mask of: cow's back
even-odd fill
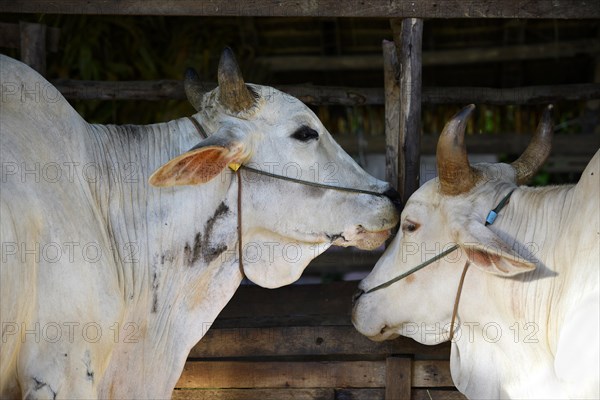
[[[89,178],[94,167],[85,152],[85,141],[89,139],[88,125],[50,83],[29,67],[13,59],[0,55],[0,79],[2,87],[2,101],[0,111],[0,161],[2,166],[0,198],[2,258],[0,275],[1,315],[3,330],[1,346],[2,360],[0,366],[0,395],[7,394],[10,386],[14,385],[16,370],[32,360],[34,353],[44,346],[49,327],[65,327],[65,323],[82,320],[81,309],[89,306],[90,315],[94,315],[94,307],[86,304],[86,297],[92,300],[95,291],[105,291],[106,287],[89,283],[97,280],[98,272],[106,275],[106,253],[101,261],[96,258],[105,238],[83,169],[87,165]]]
[[[576,243],[578,251],[578,260],[586,264],[590,277],[595,277],[594,282],[598,290],[598,262],[600,256],[600,151],[599,149],[588,164],[574,190],[572,209],[569,220],[569,232],[573,232],[575,237],[566,238],[572,243]]]
[[[566,234],[562,237],[560,245],[564,247],[562,254],[572,254],[572,258],[564,261],[566,268],[561,273],[569,283],[561,292],[560,300],[564,303],[565,315],[558,332],[554,367],[557,375],[565,381],[573,383],[568,392],[575,398],[597,398],[600,393],[600,386],[598,370],[600,363],[600,297],[599,288],[600,274],[599,270],[600,246],[600,149],[592,159],[582,174],[580,180],[573,190],[573,198],[568,217]]]

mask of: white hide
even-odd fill
[[[429,345],[447,341],[453,306],[461,273],[470,247],[498,249],[498,244],[492,245],[489,238],[501,242],[506,249],[500,253],[495,271],[484,268],[474,258],[466,276],[458,310],[458,326],[451,348],[451,373],[457,388],[470,399],[536,399],[599,398],[599,347],[600,181],[600,150],[590,162],[577,185],[540,188],[515,187],[513,168],[505,164],[480,164],[475,166],[486,178],[468,193],[447,197],[439,193],[438,178],[428,182],[411,196],[401,215],[401,229],[370,275],[358,287],[366,291],[404,272],[457,243],[461,247],[453,253],[385,289],[362,295],[355,303],[353,321],[357,329],[374,340],[384,340],[403,335]],[[483,223],[488,214],[511,189],[515,189],[509,203],[500,213],[493,225],[485,227]],[[518,263],[506,257],[509,251],[516,255]]]
[[[0,397],[51,398],[169,398],[191,348],[200,339],[239,286],[244,272],[259,285],[273,288],[295,281],[309,261],[332,244],[372,247],[381,243],[399,218],[391,201],[384,197],[315,189],[243,173],[243,242],[246,255],[245,270],[240,271],[237,255],[237,180],[227,168],[204,184],[155,188],[148,184],[149,175],[202,141],[187,118],[148,126],[107,126],[87,124],[46,80],[22,63],[0,55],[2,94],[0,116],[2,180],[1,185],[1,307],[2,331],[0,373]],[[207,140],[244,146],[238,161],[283,174],[286,164],[299,168],[303,179],[324,181],[326,164],[335,167],[330,183],[384,192],[389,186],[369,176],[337,145],[314,114],[299,101],[270,88],[253,86],[260,94],[259,105],[245,115],[235,117],[222,111],[214,93],[206,95],[206,109],[194,116],[210,132],[221,136]],[[302,124],[317,130],[320,138],[303,144],[289,136]],[[256,248],[272,249],[257,255],[251,252]]]

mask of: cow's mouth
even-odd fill
[[[392,230],[390,229],[386,229],[375,231],[366,230],[361,224],[351,231],[332,235],[327,235],[333,245],[345,247],[353,246],[363,250],[373,250],[379,247],[390,237]]]
[[[388,340],[392,340],[397,338],[401,335],[396,331],[398,330],[390,327],[384,326],[380,331],[379,333],[373,335],[369,335],[368,338],[373,341],[378,342],[380,342]]]

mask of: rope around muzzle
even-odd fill
[[[388,287],[397,282],[409,276],[427,266],[437,261],[450,254],[459,248],[457,244],[432,258],[401,274],[387,281],[364,292],[365,295]],[[468,259],[464,266],[456,293],[451,320],[450,332],[449,337],[449,341],[453,340],[454,332],[454,324],[457,314],[459,302],[466,274],[467,271],[470,265],[470,261]],[[508,194],[504,196],[495,208],[488,213],[485,222],[485,226],[491,225],[496,219],[500,211],[508,204],[515,189],[512,189]]]
[[[340,191],[359,194],[365,194],[380,197],[387,197],[384,193],[376,192],[362,189],[338,186],[303,180],[275,174],[254,168],[238,163],[231,163],[227,166],[235,173],[238,188],[237,207],[238,211],[237,220],[238,254],[240,270],[243,271],[243,260],[242,231],[242,179],[240,170],[242,170],[280,180],[301,184],[306,186]],[[204,139],[208,138],[208,134],[197,120],[191,117],[187,117],[196,129],[199,135]]]

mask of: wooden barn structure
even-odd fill
[[[600,145],[600,2],[580,0],[492,1],[467,0],[315,1],[265,0],[246,1],[132,0],[87,2],[0,0],[0,13],[11,17],[0,21],[0,48],[18,48],[22,59],[45,75],[47,52],[59,51],[59,43],[71,40],[57,28],[34,22],[38,15],[104,15],[193,17],[203,24],[223,24],[239,33],[244,49],[250,49],[255,67],[269,70],[274,81],[256,82],[275,86],[296,96],[319,111],[319,116],[328,115],[327,107],[385,107],[377,122],[370,121],[371,127],[382,134],[369,136],[363,130],[359,136],[335,136],[350,154],[385,153],[385,179],[396,184],[404,200],[419,186],[420,156],[433,153],[440,127],[450,110],[471,102],[484,107],[472,132],[482,133],[500,106],[510,106],[513,113],[521,105],[540,105],[552,102],[567,107],[577,103],[580,113],[559,122],[565,128],[580,126],[568,134],[557,135],[549,166],[550,172],[566,173],[575,179]],[[453,386],[449,370],[449,343],[428,347],[404,338],[382,343],[371,342],[356,332],[350,321],[350,300],[357,281],[296,285],[272,291],[244,284],[191,354],[173,396],[177,399],[326,399],[464,399]],[[185,98],[180,80],[85,81],[47,76],[71,100],[157,100]],[[467,142],[475,153],[517,154],[526,146],[529,129],[537,116],[535,112],[514,122],[515,132],[498,135],[471,135]],[[342,252],[322,255],[306,272],[315,274],[368,270],[381,253]],[[438,110],[440,121],[429,121]],[[545,75],[553,82],[547,83],[537,75]],[[435,127],[426,133],[423,124]],[[298,84],[309,80],[316,84]]]

